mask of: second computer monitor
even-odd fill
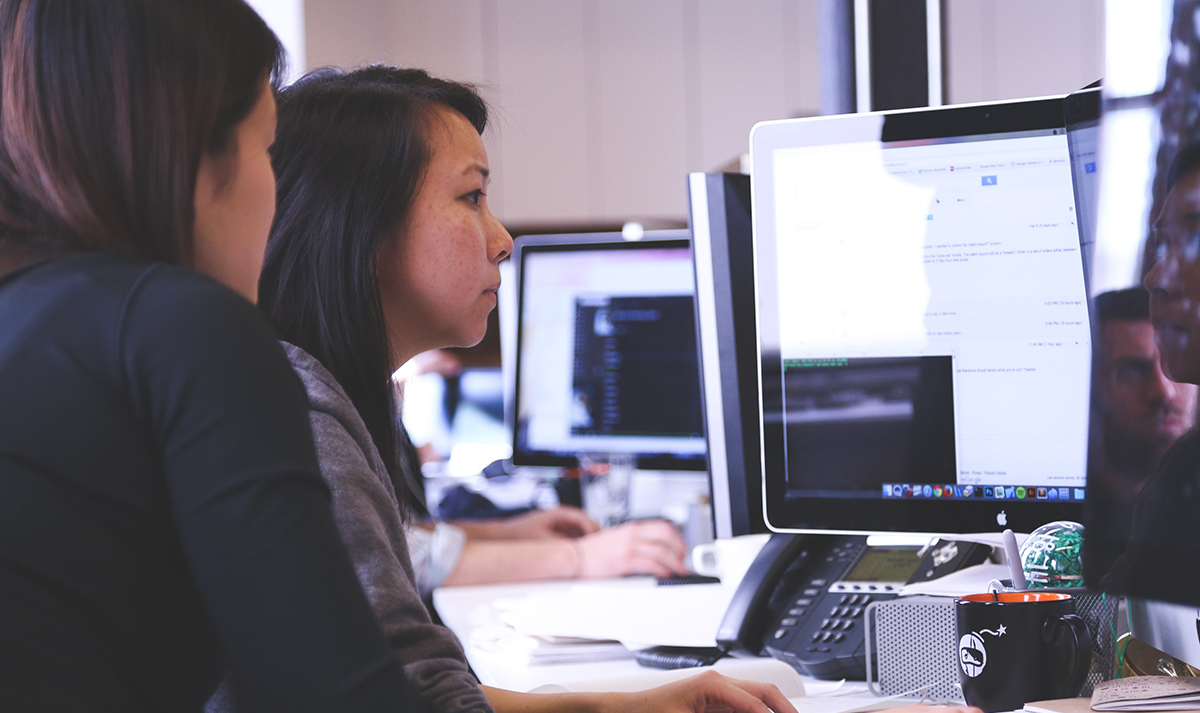
[[[772,527],[793,530],[884,530],[949,533],[1012,529],[1027,532],[1048,521],[1081,518],[1085,484],[1091,341],[1069,152],[1060,97],[1004,103],[777,122],[756,125],[751,141],[767,520]]]
[[[618,233],[529,236],[518,239],[514,252],[518,312],[513,444],[513,464],[520,466],[574,466],[580,453],[632,453],[642,469],[705,470],[705,446],[696,344],[693,269],[687,231],[653,231],[636,241],[626,240]]]
[[[751,215],[750,175],[727,173],[693,173],[688,176],[689,212],[696,277],[696,305],[711,494],[715,537],[724,538],[768,531],[763,518],[758,403],[759,386]]]

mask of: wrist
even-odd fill
[[[570,706],[571,710],[585,711],[589,713],[627,713],[631,710],[633,702],[631,694],[624,692],[607,692],[603,693],[579,693],[580,698],[578,707]]]
[[[581,542],[576,538],[567,539],[568,544],[573,551],[575,560],[571,579],[578,579],[583,576],[585,569],[585,550]]]

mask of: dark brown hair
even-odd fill
[[[239,0],[0,0],[0,246],[47,240],[66,249],[126,252],[186,265],[191,261],[195,182],[202,154],[220,155],[232,142],[235,128],[253,109],[268,79],[280,77],[284,54],[276,37],[252,9]]]
[[[395,484],[398,496],[419,512],[422,506],[413,495],[420,483],[403,481],[398,459],[412,456],[411,449],[396,447],[407,440],[397,426],[396,403],[390,381],[393,365],[376,272],[376,258],[381,242],[401,234],[432,155],[431,134],[442,110],[461,113],[481,135],[489,118],[486,104],[472,86],[432,77],[422,70],[377,65],[348,72],[336,69],[316,70],[277,95],[278,126],[272,156],[277,179],[277,209],[260,278],[258,302],[281,339],[297,345],[319,360],[342,386],[362,418]]]

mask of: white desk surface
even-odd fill
[[[651,670],[639,666],[632,658],[606,661],[528,665],[524,661],[474,648],[469,644],[472,629],[495,621],[491,605],[495,600],[523,596],[529,594],[563,591],[579,584],[578,580],[444,588],[436,589],[433,595],[434,606],[445,625],[453,631],[463,643],[468,661],[483,685],[518,691],[528,691],[543,685],[611,678],[645,673]],[[834,713],[863,705],[883,706],[883,700],[872,697],[863,682],[844,683],[819,681],[805,677],[804,682],[809,698],[793,700],[803,713]],[[836,689],[839,695],[835,698],[822,696]],[[897,701],[888,705],[902,706],[913,701]],[[623,586],[629,586],[629,580],[622,580]],[[722,661],[715,668],[722,669]]]

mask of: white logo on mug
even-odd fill
[[[1000,626],[997,632],[986,629],[966,634],[961,637],[959,645],[959,660],[964,673],[969,677],[973,678],[979,676],[987,665],[987,653],[982,634],[986,633],[996,637],[1003,636],[1006,632],[1006,626]]]

